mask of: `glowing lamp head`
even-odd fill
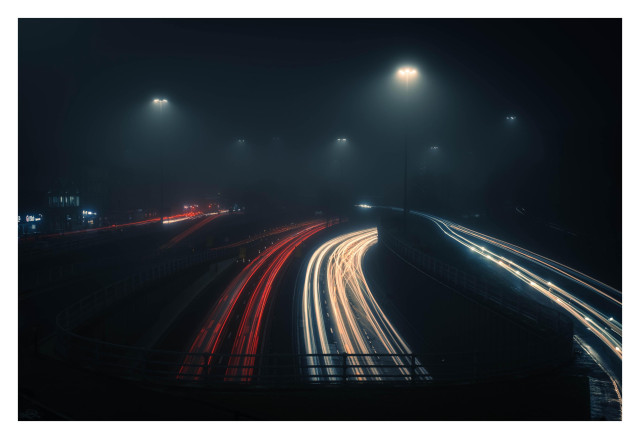
[[[417,71],[416,69],[408,68],[403,68],[399,70],[398,73],[401,76],[407,76],[414,75],[418,72]]]

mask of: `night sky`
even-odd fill
[[[598,225],[615,237],[621,234],[622,189],[621,172],[621,20],[190,20],[19,20],[19,213],[43,207],[47,191],[58,187],[78,187],[85,207],[110,210],[157,206],[161,149],[166,146],[168,198],[172,205],[220,192],[248,204],[254,201],[319,208],[337,191],[348,201],[402,205],[402,142],[408,126],[412,205],[428,211],[458,214],[480,211],[486,213],[522,206],[542,218],[578,231]],[[419,69],[408,103],[395,72],[405,64]],[[158,96],[170,101],[162,116],[150,101]],[[337,137],[349,138],[346,146],[335,143]]]

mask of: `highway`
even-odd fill
[[[204,218],[199,221],[186,230],[173,237],[169,242],[160,247],[161,251],[162,250],[170,248],[174,246],[195,232],[203,228],[207,224],[213,220],[220,217],[225,214],[221,214],[217,213],[213,213],[201,214]],[[167,221],[164,222],[167,223]]]
[[[300,352],[306,355],[305,373],[311,381],[342,381],[345,370],[342,354],[358,355],[347,357],[346,379],[359,381],[372,380],[411,380],[411,350],[389,320],[377,302],[363,274],[362,263],[364,255],[377,241],[377,229],[371,228],[341,235],[322,244],[312,255],[306,267],[302,288],[299,313],[302,326]],[[416,376],[429,379],[427,371],[416,361]]]
[[[268,247],[255,259],[241,271],[224,291],[212,311],[208,314],[202,327],[189,349],[189,354],[224,354],[216,359],[225,365],[225,381],[250,381],[254,371],[254,361],[260,345],[260,339],[265,319],[265,310],[277,278],[285,264],[298,246],[315,234],[328,227],[326,221],[313,221],[301,224],[272,245]],[[188,355],[178,373],[178,379],[198,379],[206,373],[201,355]],[[206,363],[207,368],[213,364],[210,356]],[[233,339],[233,345],[229,345],[229,339]]]
[[[445,219],[424,212],[409,211],[414,215],[431,221],[436,224],[440,231],[454,242],[465,247],[507,274],[528,285],[531,290],[538,293],[550,303],[560,307],[572,317],[580,330],[586,330],[588,334],[593,334],[600,341],[600,346],[593,346],[586,352],[605,369],[607,367],[601,363],[605,353],[600,350],[604,348],[621,363],[622,357],[622,293],[615,289],[577,270],[513,244],[470,229]],[[621,389],[621,379],[618,374],[609,369],[607,372],[617,388]],[[402,208],[380,206],[358,205],[363,208],[383,208],[401,212]],[[584,347],[583,341],[579,339],[580,346]]]

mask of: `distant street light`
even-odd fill
[[[405,79],[406,101],[405,131],[404,154],[404,203],[403,214],[404,228],[406,233],[408,210],[408,194],[407,190],[408,186],[408,120],[409,108],[408,104],[409,98],[409,81],[411,77],[415,77],[417,74],[417,70],[413,68],[403,68],[398,71],[398,74]]]
[[[163,138],[163,147],[161,147],[161,173],[160,196],[160,207],[161,219],[160,224],[163,224],[164,220],[164,172],[166,157],[166,145]],[[162,115],[164,104],[168,103],[167,99],[157,99],[157,98],[153,100],[154,105],[159,105],[161,115]]]

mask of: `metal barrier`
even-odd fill
[[[89,295],[74,303],[62,311],[56,318],[58,330],[63,328],[67,331],[71,331],[88,321],[98,316],[112,306],[152,283],[176,273],[180,271],[205,262],[233,256],[233,249],[216,251],[208,251],[169,261],[156,265],[105,287]]]
[[[500,285],[495,285],[486,279],[481,279],[443,262],[411,246],[387,231],[382,227],[378,227],[378,233],[379,241],[389,249],[416,267],[460,292],[474,299],[478,299],[485,304],[492,304],[503,311],[519,318],[521,322],[534,327],[539,330],[562,334],[571,336],[573,331],[571,320],[561,312],[516,294]]]
[[[469,383],[524,376],[559,366],[561,362],[549,361],[549,349],[554,347],[540,345],[519,362],[520,367],[515,368],[511,352],[454,352],[419,354],[279,354],[243,355],[197,353],[147,349],[109,343],[77,335],[69,331],[61,330],[58,334],[59,354],[72,363],[89,369],[138,381],[145,381],[166,385],[193,386],[217,386],[230,384],[280,386],[329,384],[333,385],[363,383],[391,383],[395,385],[430,385],[434,383]]]

